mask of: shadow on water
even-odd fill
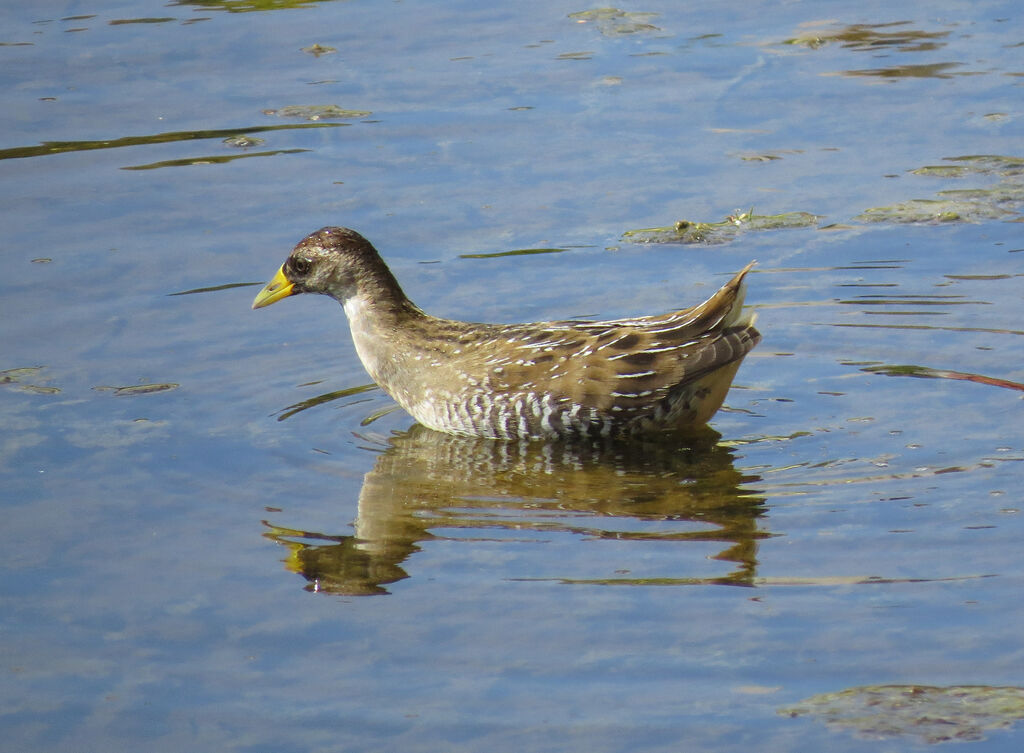
[[[703,583],[751,585],[756,575],[758,540],[772,535],[758,526],[765,509],[761,498],[740,486],[759,480],[742,474],[734,467],[734,451],[718,443],[720,435],[709,429],[682,446],[674,443],[584,444],[507,443],[448,436],[417,426],[393,437],[362,484],[353,534],[321,533],[284,528],[267,521],[266,537],[288,548],[286,567],[309,581],[306,590],[348,595],[389,593],[384,586],[409,577],[404,564],[423,541],[456,536],[438,531],[466,531],[466,540],[480,540],[484,531],[513,531],[518,534],[565,533],[595,539],[664,542],[720,542],[724,548],[713,558],[736,565],[730,574],[712,578],[617,578],[582,581],[601,584],[648,585]]]

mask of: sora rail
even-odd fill
[[[498,439],[530,439],[569,436],[609,437],[691,429],[705,424],[720,407],[743,358],[761,340],[752,315],[742,311],[748,265],[703,304],[665,314],[607,321],[563,321],[504,325],[464,322],[434,317],[423,312],[405,294],[375,248],[355,230],[327,226],[303,239],[253,302],[254,310],[299,293],[323,293],[343,304],[357,353],[372,379],[421,424],[441,432]]]

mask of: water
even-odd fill
[[[1020,13],[1013,3],[727,3],[699,9],[658,2],[624,9],[653,15],[598,14],[564,2],[481,8],[471,3],[133,2],[9,4],[1,10],[0,244],[2,551],[2,748],[12,750],[387,750],[434,751],[903,750],[952,736],[988,752],[1020,749],[1022,462],[1019,277],[1024,273]],[[326,223],[354,226],[378,245],[413,299],[432,313],[473,320],[509,321],[658,312],[697,301],[754,257],[750,294],[765,339],[744,365],[712,431],[691,447],[529,448],[440,437],[417,427],[369,382],[353,352],[342,312],[328,299],[302,297],[253,313],[249,302],[298,239]],[[739,232],[721,243],[631,243],[625,231],[741,216],[817,215],[807,228]],[[878,717],[844,722],[868,696]],[[330,105],[350,113],[286,109]]]

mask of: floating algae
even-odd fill
[[[755,215],[752,209],[746,212],[737,212],[721,221],[712,223],[681,220],[669,226],[625,231],[622,239],[637,243],[720,244],[730,242],[742,233],[756,231],[816,227],[821,217],[807,212],[792,212],[773,215]]]
[[[812,696],[791,707],[780,709],[778,713],[791,717],[806,716],[818,717],[830,727],[874,739],[912,737],[926,743],[983,740],[985,731],[1007,728],[1024,718],[1024,687],[965,686],[880,685],[855,687],[843,691]]]

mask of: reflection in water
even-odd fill
[[[327,393],[303,400],[288,406],[280,411],[277,421],[283,421],[301,412],[338,399],[349,397],[380,389],[375,383],[369,383]]]
[[[590,444],[497,442],[448,436],[417,426],[394,437],[365,478],[360,494],[354,535],[315,533],[268,525],[266,536],[290,549],[285,565],[311,582],[306,589],[344,594],[388,593],[383,586],[409,576],[401,566],[421,541],[437,537],[437,529],[479,531],[483,529],[570,533],[596,539],[721,542],[725,548],[714,558],[736,564],[733,572],[717,578],[638,579],[626,577],[588,582],[632,584],[697,583],[752,584],[756,572],[756,540],[771,535],[757,526],[764,509],[762,499],[739,487],[758,478],[742,476],[733,465],[733,450],[718,443],[719,435],[710,428],[684,445],[663,443]]]
[[[783,716],[817,716],[832,728],[850,731],[860,736],[875,739],[899,737],[912,737],[926,743],[982,740],[987,730],[1006,728],[1024,718],[1024,687],[885,685],[856,687],[839,692],[813,696],[792,707],[778,710]]]
[[[223,140],[237,137],[241,134],[263,133],[274,131],[338,127],[348,125],[343,123],[318,122],[268,126],[257,126],[241,129],[224,129],[166,132],[147,135],[100,140],[82,141],[53,141],[34,146],[0,149],[0,160],[45,156],[64,153],[180,142],[213,139]]]
[[[948,79],[955,76],[974,75],[980,75],[975,71],[955,71],[954,69],[962,67],[963,63],[955,62],[940,62],[929,64],[912,64],[868,69],[850,70],[842,71],[843,75],[854,77],[877,77],[887,79],[914,78],[927,78]]]
[[[203,156],[171,160],[164,160],[156,162],[122,167],[123,170],[148,170],[169,167],[179,167],[199,165],[223,164],[242,159],[277,156],[284,154],[295,154],[311,151],[307,149],[296,148],[292,149],[271,150],[234,155],[220,156]]]
[[[927,31],[909,28],[910,22],[898,22],[887,24],[857,24],[845,26],[817,26],[813,24],[783,43],[815,49],[830,45],[837,44],[846,49],[862,52],[870,52],[877,56],[888,56],[906,53],[934,52],[946,46],[950,31]],[[841,75],[855,77],[876,77],[889,80],[912,78],[930,78],[947,79],[954,76],[981,75],[981,71],[954,70],[962,67],[963,63],[955,61],[899,64],[878,68],[840,71]]]
[[[216,11],[243,12],[266,11],[312,7],[320,3],[334,1],[332,0],[172,0],[167,7],[180,6],[195,6],[200,9]]]
[[[786,40],[786,44],[805,46],[815,50],[828,44],[838,43],[844,48],[861,51],[876,52],[881,49],[894,48],[902,52],[913,52],[934,50],[945,46],[944,40],[951,33],[947,31],[925,31],[909,28],[911,22],[896,22],[884,24],[856,24],[839,27],[811,27],[801,31],[791,39]]]
[[[939,378],[966,381],[1020,391],[1024,391],[1024,384],[1003,379],[972,373],[930,368],[921,366],[907,365],[881,365],[877,366],[862,367],[861,370],[870,373],[879,373],[891,376],[903,376],[934,379]]]

